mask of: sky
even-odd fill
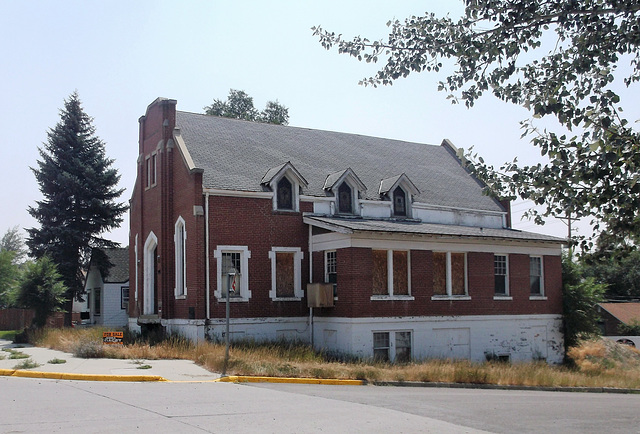
[[[175,98],[179,110],[200,113],[216,99],[226,99],[230,89],[243,90],[253,97],[256,108],[261,110],[269,100],[276,100],[289,108],[291,126],[352,133],[439,145],[445,137],[464,150],[472,146],[486,161],[496,166],[517,156],[519,161],[532,164],[541,160],[538,151],[521,134],[519,122],[527,117],[525,109],[499,101],[487,94],[471,109],[451,104],[437,87],[445,75],[417,74],[397,81],[393,86],[373,88],[358,85],[358,81],[375,73],[378,67],[322,48],[310,28],[317,25],[350,38],[359,34],[376,40],[388,35],[387,21],[431,12],[456,17],[463,12],[462,0],[384,1],[373,0],[271,1],[117,1],[62,1],[0,0],[0,57],[4,65],[0,82],[2,122],[4,127],[0,171],[3,205],[0,214],[0,234],[17,225],[21,228],[38,227],[26,210],[42,197],[30,167],[37,167],[38,149],[47,139],[47,132],[57,124],[64,100],[77,90],[84,107],[121,176],[122,201],[129,201],[135,180],[138,145],[138,120],[152,101],[159,97]],[[514,203],[514,228],[566,237],[567,227],[560,221],[553,221],[541,227],[519,217],[529,206],[525,203]],[[105,237],[121,243],[128,243],[128,214],[122,226]],[[588,226],[580,225],[580,232],[588,236]]]

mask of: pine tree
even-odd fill
[[[68,313],[73,299],[81,299],[83,288],[82,270],[89,258],[91,249],[116,247],[117,243],[102,238],[103,233],[120,226],[127,206],[116,201],[124,189],[116,188],[120,177],[116,169],[112,167],[113,160],[106,157],[104,143],[96,136],[91,117],[84,112],[78,95],[76,91],[64,102],[64,109],[60,111],[60,122],[48,134],[48,139],[39,150],[41,159],[37,161],[38,167],[32,169],[44,198],[27,210],[40,224],[40,228],[27,229],[28,237],[26,242],[34,258],[49,256],[56,265],[67,291],[65,295]]]

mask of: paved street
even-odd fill
[[[159,383],[130,383],[63,381],[0,377],[0,432],[63,432],[67,433],[118,432],[256,432],[260,433],[327,432],[424,432],[471,433],[480,430],[491,432],[593,432],[624,433],[640,432],[640,395],[588,394],[582,393],[540,392],[358,386],[319,386],[315,385],[195,383],[189,382]]]

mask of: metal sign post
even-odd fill
[[[236,278],[237,274],[233,271],[228,273],[228,282],[226,298],[226,318],[225,341],[225,356],[224,360],[222,376],[226,376],[227,369],[229,356],[229,345],[230,313],[230,299],[231,293],[235,293],[236,289]]]

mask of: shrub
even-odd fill
[[[84,339],[77,342],[72,351],[75,357],[82,358],[103,358],[105,355],[105,350],[102,342]]]

